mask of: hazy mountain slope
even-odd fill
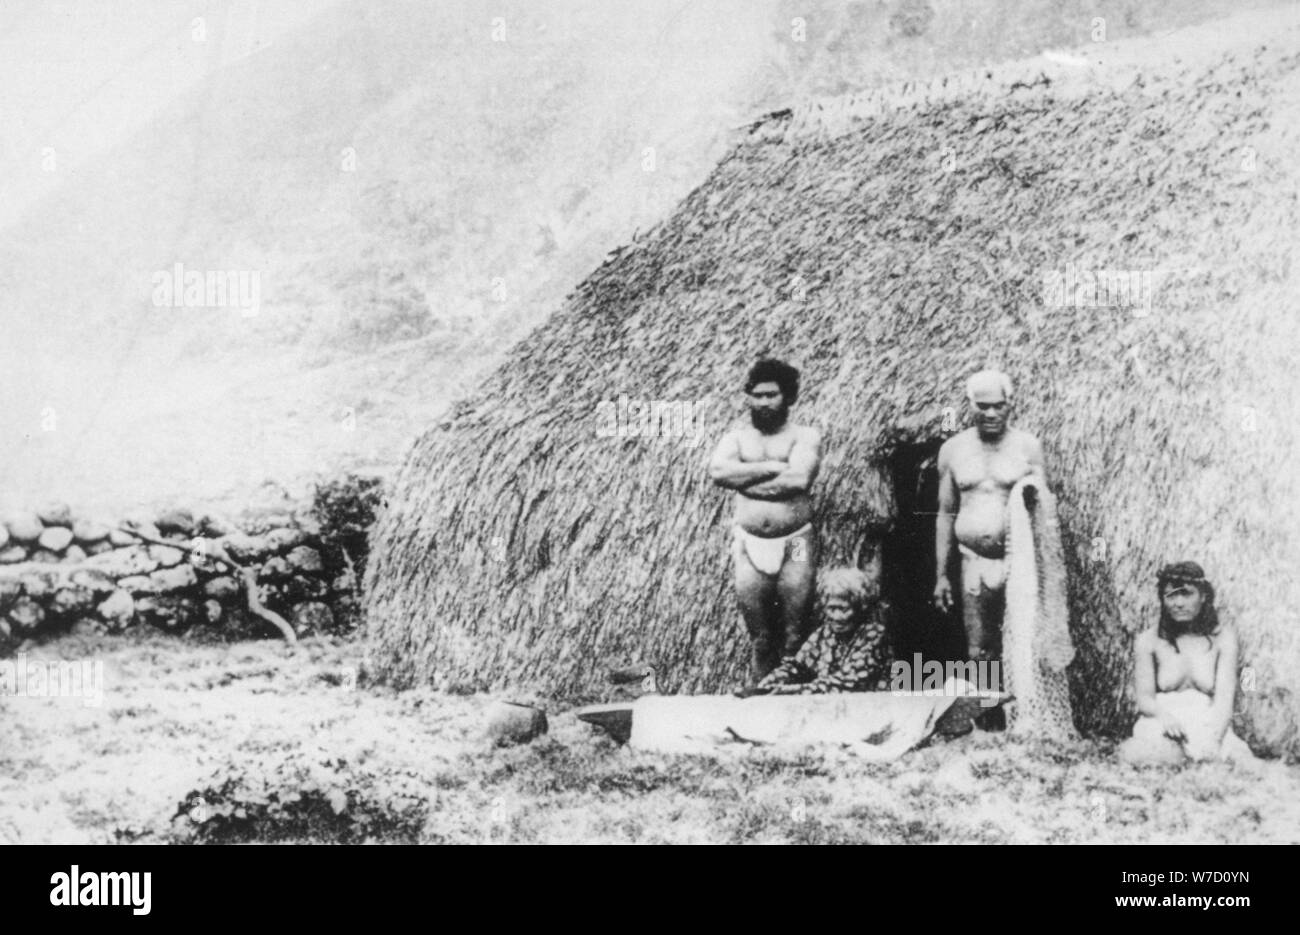
[[[605,252],[655,221],[692,188],[726,149],[730,128],[805,95],[846,91],[1087,42],[1100,15],[1109,39],[1195,22],[1230,3],[810,2],[612,5],[589,1],[498,4],[489,15],[477,3],[344,2],[200,84],[0,234],[0,306],[7,337],[0,352],[9,397],[0,426],[9,442],[0,458],[4,500],[12,504],[50,495],[107,504],[178,495],[233,494],[266,477],[287,481],[344,464],[388,465],[466,380],[473,379],[506,345],[544,317]],[[241,270],[258,276],[261,308],[254,317],[229,309],[155,307],[153,275],[180,263],[188,270]]]

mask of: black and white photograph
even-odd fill
[[[34,903],[147,914],[166,889],[100,845],[637,844],[1300,845],[1300,43],[1300,4],[1260,0],[0,0],[0,843],[67,846],[86,856],[43,870]],[[1088,895],[1120,916],[1130,904],[1234,913],[1250,906],[1251,863],[1231,849],[1213,863],[1111,857]]]

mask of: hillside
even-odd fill
[[[587,1],[500,4],[501,31],[471,3],[394,2],[382,6],[347,0],[290,29],[265,48],[256,44],[168,105],[142,128],[78,168],[0,233],[0,316],[7,330],[0,363],[6,376],[2,507],[59,496],[105,511],[159,498],[238,498],[265,479],[291,485],[340,466],[386,470],[451,399],[466,392],[512,342],[544,319],[607,251],[650,227],[705,177],[741,127],[758,115],[818,94],[850,92],[1085,42],[1102,15],[1107,41],[1200,21],[1234,5],[1223,3],[946,2],[651,4],[632,11]],[[155,308],[153,276],[180,263],[188,270],[241,270],[259,275],[259,313],[247,318],[234,309]],[[5,183],[38,170],[40,138],[11,155]]]

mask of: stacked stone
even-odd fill
[[[187,509],[169,509],[154,517],[132,517],[129,524],[140,536],[118,526],[73,517],[67,504],[52,504],[40,510],[13,514],[0,525],[0,639],[11,641],[60,632],[72,627],[93,632],[115,632],[146,624],[176,633],[206,627],[228,638],[278,637],[273,625],[248,611],[242,575],[212,557],[221,549],[257,576],[260,602],[287,619],[299,636],[345,628],[357,622],[357,583],[347,570],[321,556],[338,552],[322,541],[319,525],[305,512],[258,517],[235,526],[208,515],[198,519]],[[170,544],[149,543],[146,539],[162,540]]]

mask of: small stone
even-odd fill
[[[294,528],[278,528],[270,531],[264,536],[271,550],[278,553],[283,552],[301,545],[305,539],[304,535],[298,530]]]
[[[29,597],[22,597],[17,599],[8,611],[7,617],[20,631],[29,632],[38,628],[44,620],[45,614],[44,610],[39,603]]]
[[[37,541],[39,546],[53,552],[61,552],[71,544],[73,537],[71,529],[63,526],[49,526],[42,532]]]
[[[333,591],[337,593],[348,593],[354,591],[356,583],[354,575],[350,572],[345,571],[334,579],[332,586]]]
[[[231,557],[238,561],[256,561],[269,554],[271,550],[268,543],[264,537],[257,537],[240,534],[226,537],[224,545]]]
[[[260,576],[272,580],[280,580],[289,577],[292,571],[288,562],[283,558],[277,556],[269,559],[262,564]]]
[[[146,575],[135,575],[133,576],[128,576],[118,579],[118,586],[123,589],[135,594],[151,594],[156,593],[154,587],[151,577]]]
[[[123,629],[129,624],[135,614],[135,602],[132,596],[127,590],[120,589],[115,591],[105,600],[97,608],[100,615],[115,629]]]
[[[287,513],[278,511],[276,512],[264,513],[246,512],[243,518],[245,528],[251,533],[257,536],[264,536],[274,529],[292,526],[293,522],[292,517]]]
[[[110,530],[108,538],[109,543],[116,547],[123,547],[132,545],[141,541],[135,536],[123,530],[114,528]]]
[[[206,514],[199,521],[199,529],[203,535],[215,538],[225,537],[239,532],[238,528],[228,520],[222,517]]]
[[[529,705],[498,701],[490,705],[486,713],[487,723],[486,734],[496,745],[503,746],[529,742],[548,731],[547,719],[544,711]]]
[[[66,587],[58,590],[51,599],[50,606],[51,613],[61,616],[65,616],[84,613],[92,608],[95,602],[95,596],[93,592],[87,589],[75,587]]]
[[[89,568],[83,568],[73,571],[69,576],[69,581],[76,586],[86,588],[98,594],[106,594],[116,590],[116,583],[112,578],[100,570]]]
[[[68,563],[79,563],[83,561],[87,558],[87,553],[78,545],[74,543],[68,546],[63,553],[63,560]]]
[[[169,568],[180,564],[187,559],[188,552],[180,548],[155,545],[148,545],[147,550],[148,554],[156,561],[159,567]]]
[[[30,570],[21,575],[20,579],[24,592],[29,596],[35,598],[43,598],[52,594],[56,588],[56,578],[54,572],[43,570]]]
[[[158,569],[160,565],[156,558],[144,545],[132,545],[122,548],[116,548],[88,559],[87,564],[115,578],[120,578],[125,576],[147,574]]]
[[[61,559],[60,554],[46,549],[37,549],[30,555],[30,561],[42,563],[58,563]]]
[[[239,583],[235,578],[228,576],[219,576],[211,579],[204,584],[203,589],[205,595],[213,599],[222,600],[228,599],[240,593],[241,587]]]
[[[38,518],[47,526],[72,527],[72,519],[70,507],[64,502],[55,501],[45,505],[36,511]]]
[[[115,547],[112,542],[107,539],[85,545],[84,550],[88,557],[106,553],[113,550]]]
[[[104,524],[86,520],[76,520],[72,526],[72,532],[75,539],[84,546],[89,544],[101,542],[109,537],[110,533],[109,527]]]
[[[181,590],[195,586],[198,581],[196,572],[191,565],[185,564],[156,571],[149,575],[149,580],[155,593],[163,593]]]
[[[44,526],[37,515],[31,512],[19,512],[11,515],[6,522],[6,526],[12,538],[19,542],[35,542],[44,530]]]
[[[291,550],[287,557],[289,563],[296,571],[304,573],[319,573],[323,568],[321,557],[318,551],[305,545],[301,545]]]
[[[142,618],[155,625],[170,630],[179,629],[193,622],[200,617],[200,611],[196,603],[188,598],[171,596],[147,596],[136,600],[136,611]]]
[[[305,510],[295,513],[293,520],[295,526],[300,529],[306,539],[318,539],[322,532],[322,527],[318,518],[309,510]]]
[[[303,602],[294,607],[290,622],[294,631],[299,635],[328,632],[333,626],[334,621],[333,614],[328,606],[319,602]]]
[[[6,608],[10,604],[23,593],[23,588],[20,580],[8,579],[0,579],[0,609]]]
[[[144,536],[155,538],[161,537],[161,532],[151,518],[141,514],[136,514],[125,519],[122,524],[123,529],[129,531],[137,530]]]
[[[187,538],[194,536],[197,531],[197,526],[193,514],[190,510],[182,508],[172,508],[162,512],[156,519],[156,527],[164,534],[178,534]]]
[[[28,560],[28,550],[22,545],[14,544],[0,550],[0,564],[14,564],[24,562]]]
[[[209,599],[203,603],[204,614],[209,624],[214,624],[220,621],[223,613],[222,605],[216,600]]]
[[[97,635],[104,633],[107,629],[104,623],[91,617],[82,617],[75,622],[70,629],[71,635],[83,637]]]

